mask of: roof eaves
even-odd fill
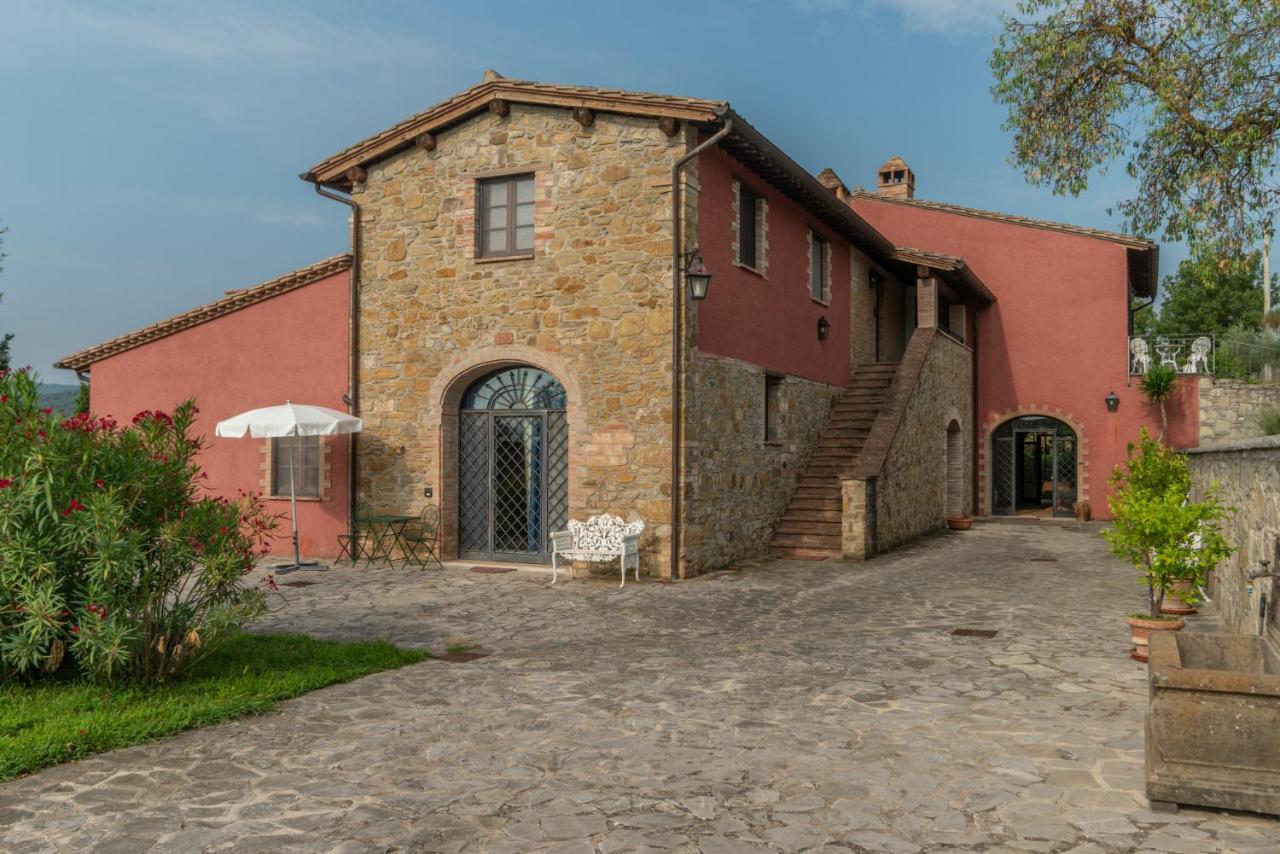
[[[296,270],[258,285],[229,292],[224,298],[190,310],[62,358],[54,364],[54,368],[81,371],[104,359],[220,317],[310,284],[351,267],[353,257],[349,254],[340,254]]]

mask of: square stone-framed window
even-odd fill
[[[331,444],[319,436],[269,438],[262,443],[263,453],[261,491],[269,499],[286,500],[290,499],[289,451],[292,450],[296,499],[300,501],[329,501],[331,488]]]
[[[531,172],[480,179],[476,185],[476,258],[501,258],[533,255],[535,246],[535,176]]]

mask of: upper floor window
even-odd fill
[[[290,496],[292,478],[294,493],[299,498],[319,498],[321,494],[320,478],[322,437],[316,436],[272,438],[271,495],[279,497]]]
[[[809,287],[811,299],[825,303],[829,301],[830,295],[830,242],[811,230],[809,236],[810,243],[809,250],[810,263],[809,268]]]
[[[495,257],[531,254],[534,249],[534,212],[535,208],[534,177],[531,173],[483,180],[479,184],[478,224],[478,257]]]
[[[738,252],[737,262],[752,269],[764,271],[764,236],[766,205],[763,197],[741,182],[737,182],[738,194],[738,218],[737,222]]]

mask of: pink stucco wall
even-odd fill
[[[717,146],[699,156],[698,244],[705,262],[713,276],[706,299],[698,304],[698,348],[704,352],[742,360],[775,371],[843,387],[849,380],[850,256],[848,244]],[[765,197],[768,207],[768,269],[765,277],[735,264],[733,249],[733,181],[737,178]],[[809,294],[808,244],[810,227],[831,242],[831,300],[828,306],[813,300]],[[826,341],[817,340],[817,323],[824,315],[831,327]]]
[[[344,271],[224,316],[100,361],[91,367],[91,409],[96,414],[109,414],[124,422],[143,409],[170,410],[181,401],[194,396],[200,411],[195,431],[207,439],[201,462],[208,474],[207,489],[233,499],[238,489],[261,491],[264,440],[216,438],[213,433],[216,422],[250,409],[283,403],[286,399],[348,411],[342,399],[346,387],[348,340],[348,274]],[[348,497],[348,437],[328,437],[331,485],[326,501],[298,501],[301,553],[326,558],[337,554],[336,536],[346,528]],[[282,519],[272,551],[281,555],[291,550],[288,519]],[[288,513],[289,501],[268,500],[272,512]]]
[[[990,509],[990,481],[982,467],[990,463],[989,429],[1014,414],[1044,413],[1070,422],[1084,441],[1080,477],[1087,479],[1088,498],[1096,518],[1107,518],[1107,479],[1144,423],[1157,433],[1160,413],[1148,404],[1127,374],[1127,317],[1128,277],[1125,247],[1103,240],[864,198],[854,200],[854,209],[895,243],[963,257],[998,300],[978,318],[978,413],[983,510]],[[1196,380],[1184,377],[1179,395],[1169,406],[1169,441],[1180,447],[1194,446],[1198,441]],[[1112,390],[1121,398],[1117,413],[1108,413],[1104,399]]]

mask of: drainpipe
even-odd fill
[[[349,276],[349,342],[348,365],[348,392],[343,397],[351,415],[359,415],[358,379],[359,337],[358,316],[359,300],[360,244],[360,206],[352,199],[330,191],[323,187],[313,174],[305,173],[299,176],[303,180],[312,183],[316,193],[322,197],[336,201],[350,207],[350,250],[352,261]],[[349,452],[348,467],[349,492],[348,530],[353,532],[355,525],[355,510],[357,498],[357,435],[352,433],[348,435]]]
[[[678,577],[680,565],[681,511],[682,373],[682,293],[681,272],[683,257],[681,237],[682,231],[680,173],[684,166],[707,149],[717,144],[733,130],[733,117],[726,117],[722,128],[702,143],[678,159],[672,166],[672,282],[673,292],[672,387],[671,534],[671,577],[673,581]]]

